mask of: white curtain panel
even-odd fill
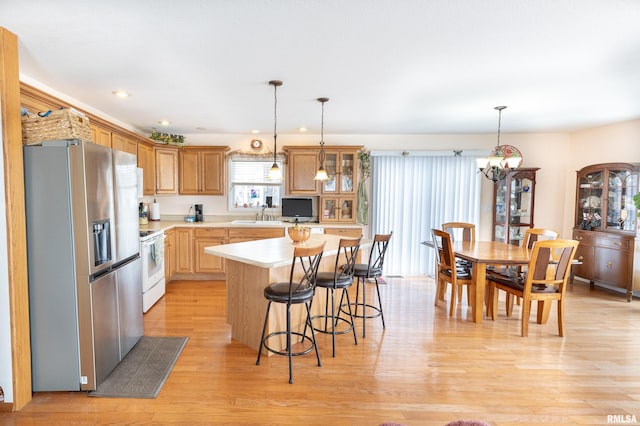
[[[441,224],[452,220],[479,224],[480,204],[481,174],[477,170],[475,157],[469,156],[416,155],[400,156],[372,155],[372,199],[370,203],[372,221],[371,228],[373,234],[394,232],[385,258],[384,275],[434,275],[434,250],[425,246],[420,243],[431,239],[431,228],[441,229]]]

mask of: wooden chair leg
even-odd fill
[[[564,309],[564,301],[565,300],[561,299],[557,301],[558,309],[557,315],[558,317],[558,321],[559,335],[560,337],[564,337],[564,315],[563,317]],[[551,302],[546,302],[549,303]]]
[[[550,313],[551,305],[551,301],[547,301],[539,300],[537,303],[537,324],[546,324]]]
[[[456,295],[457,291],[456,287],[457,286],[452,283],[452,287],[450,301],[450,306],[449,317],[453,316],[456,305]]]
[[[522,306],[522,313],[521,336],[523,337],[527,337],[528,335],[528,326],[530,314],[531,306],[531,301],[523,301]]]
[[[491,300],[490,305],[490,312],[492,320],[495,320],[497,316],[498,304],[498,298],[499,292],[497,288],[496,289],[495,284],[491,283],[490,286],[490,296]]]
[[[511,316],[513,311],[513,305],[514,297],[518,298],[507,291],[506,295],[506,299],[505,306],[507,318]]]

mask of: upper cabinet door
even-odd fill
[[[229,147],[186,147],[180,149],[179,156],[179,193],[185,195],[225,195],[225,152]]]
[[[201,185],[202,193],[210,195],[225,195],[225,174],[225,154],[221,151],[214,151],[206,150],[201,153],[201,162],[202,170]]]
[[[156,194],[176,194],[178,191],[178,154],[176,148],[155,148],[156,176]]]
[[[155,194],[155,155],[153,146],[142,143],[141,142],[138,146],[138,157],[137,155],[138,167],[143,168],[143,195],[151,195]]]
[[[288,152],[287,177],[286,181],[287,189],[287,193],[291,195],[319,195],[318,182],[314,178],[319,165],[318,158],[318,149],[308,148],[290,148]]]

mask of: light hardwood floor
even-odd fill
[[[612,420],[640,420],[640,301],[625,302],[624,296],[577,283],[569,290],[565,339],[557,336],[555,304],[548,325],[531,324],[528,338],[519,337],[519,307],[514,307],[514,316],[507,320],[501,303],[499,320],[473,324],[467,307],[458,305],[455,317],[448,318],[444,304],[433,307],[434,281],[428,277],[389,278],[381,289],[387,326],[384,332],[379,319],[367,320],[367,337],[354,346],[352,336],[337,337],[337,357],[332,359],[330,336],[318,336],[323,366],[317,367],[314,354],[294,358],[294,385],[288,383],[287,358],[278,356],[264,357],[260,366],[255,365],[256,352],[232,340],[225,320],[224,281],[170,282],[166,296],[145,316],[145,335],[190,337],[188,342],[157,399],[97,399],[80,392],[37,393],[24,409],[16,413],[0,413],[0,424],[190,424],[377,425],[385,421],[414,425],[442,425],[457,419],[481,419],[493,425],[570,424],[606,424]],[[256,312],[252,321],[262,321],[264,312]]]

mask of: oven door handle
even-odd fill
[[[161,239],[164,240],[165,238],[165,236],[164,235],[156,237],[155,237],[145,241],[140,242],[145,246],[149,246],[154,245],[157,241]]]

